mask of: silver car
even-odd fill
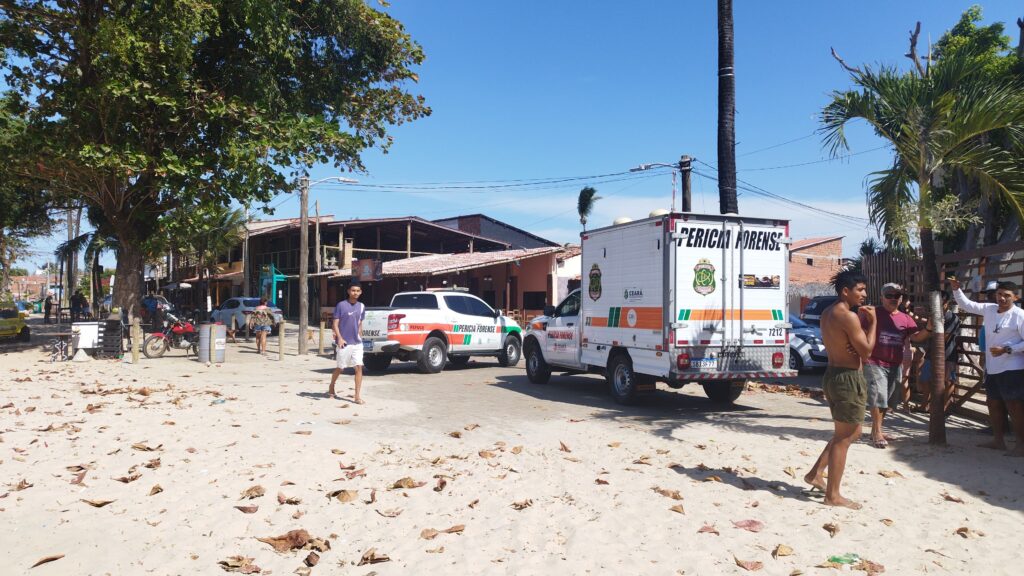
[[[248,316],[259,304],[260,298],[233,297],[226,300],[211,313],[211,321],[223,323],[230,328],[234,318],[234,326],[243,331],[248,322]],[[278,325],[283,319],[282,311],[274,306],[270,306],[274,319],[274,326],[271,332],[276,334]]]
[[[819,327],[810,325],[796,317],[789,317],[792,328],[789,333],[790,358],[789,363],[790,369],[798,370],[827,367],[828,358]]]

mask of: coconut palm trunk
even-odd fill
[[[735,86],[734,63],[734,44],[732,6],[732,0],[718,0],[718,55],[719,59],[718,126],[718,178],[720,201],[720,214],[738,213],[738,205],[736,188],[735,137]]]

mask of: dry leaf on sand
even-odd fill
[[[885,525],[888,526],[892,526],[894,523],[894,521],[890,519],[886,518],[882,519],[881,518],[881,522]]]
[[[362,476],[366,476],[365,467],[357,470],[352,471],[345,474],[346,478],[350,480]]]
[[[411,489],[420,487],[424,486],[427,482],[418,482],[410,477],[403,477],[392,484],[391,489]]]
[[[476,499],[474,500],[468,504],[468,507],[472,509],[476,508],[476,507],[479,503],[479,499]]]
[[[132,449],[139,451],[156,451],[162,449],[162,444],[155,447],[151,447],[143,443],[136,443],[132,445]]]
[[[825,530],[830,534],[830,537],[834,537],[840,530],[840,526],[836,523],[826,523],[821,527]]]
[[[964,526],[957,529],[954,533],[966,539],[974,537],[983,537],[986,535],[984,533],[979,531],[973,530],[966,526]]]
[[[893,470],[881,470],[877,473],[885,478],[905,478],[900,472]]]
[[[790,547],[784,544],[779,544],[772,552],[772,557],[776,559],[781,556],[789,556],[793,554],[794,550]]]
[[[376,497],[377,489],[373,488],[375,489],[371,489],[370,497],[369,500],[363,502],[366,504],[374,504],[376,501]]]
[[[685,514],[685,511],[682,505],[678,504],[676,504],[669,508],[669,510],[680,514]]]
[[[461,534],[464,530],[466,526],[459,524],[461,525],[455,525],[444,530],[439,531],[431,528],[427,528],[421,531],[420,537],[423,539],[432,540],[442,533],[451,534]]]
[[[319,561],[320,557],[315,551],[309,553],[309,555],[304,559],[304,563],[307,567],[311,567],[316,566]]]
[[[313,431],[305,430],[299,430],[301,431],[297,431],[293,432],[293,434],[300,435],[311,435]]]
[[[258,511],[258,505],[249,505],[247,506],[235,506],[236,509],[246,514],[250,514],[254,513]]]
[[[255,485],[248,488],[242,492],[239,500],[246,499],[252,499],[264,496],[265,494],[265,489],[259,485]]]
[[[241,556],[233,556],[217,563],[226,571],[247,574],[261,573],[261,568],[252,563],[254,558]]]
[[[288,480],[285,480],[281,482],[280,486],[283,486],[294,485],[294,482],[292,482]]]
[[[742,529],[752,532],[760,532],[764,528],[764,524],[758,520],[748,519],[749,520],[733,521],[734,527]]]
[[[340,490],[336,490],[328,493],[328,498],[337,498],[339,502],[346,503],[355,501],[358,497],[358,492],[355,490],[347,490],[344,489]]]
[[[54,555],[47,556],[40,559],[31,566],[32,569],[38,566],[64,558],[65,554],[56,554]]]
[[[342,455],[346,453],[345,451],[340,449],[335,448],[331,450],[332,454],[338,455]]]
[[[486,450],[481,450],[478,454],[481,458],[488,459],[496,457],[496,453]]]
[[[392,508],[394,509],[381,510],[377,509],[376,511],[380,516],[388,518],[394,518],[400,515],[404,511],[400,508]]]
[[[440,492],[447,486],[447,481],[442,477],[438,477],[436,486],[432,489],[436,492]]]
[[[86,471],[82,471],[73,478],[70,482],[73,485],[82,485],[83,480],[87,473]]]
[[[522,510],[529,507],[533,505],[532,499],[525,499],[525,500],[514,502],[511,506],[516,510]]]
[[[621,446],[621,442],[617,441],[616,441],[608,444],[608,447],[615,448]]]
[[[423,539],[431,540],[435,538],[439,535],[439,531],[435,529],[431,528],[424,528],[420,534],[420,538]]]
[[[443,553],[445,549],[444,546],[438,546],[440,547],[425,550],[427,554],[428,553],[434,554],[439,553]]]
[[[678,490],[673,490],[662,488],[655,486],[652,490],[663,496],[670,498],[674,500],[684,500]]]
[[[130,483],[142,477],[140,473],[130,474],[131,475],[116,478],[112,478],[115,480],[124,483]]]
[[[151,496],[155,495],[164,491],[162,487],[158,484],[155,484],[151,489],[149,493],[150,497]]]
[[[956,503],[964,503],[963,499],[957,496],[952,495],[947,492],[943,492],[942,495],[944,500]]]
[[[572,451],[564,442],[560,441],[560,450],[564,452],[571,453]]]
[[[161,458],[155,458],[143,464],[144,467],[151,469],[158,469],[161,465]]]
[[[34,483],[29,483],[26,479],[21,479],[12,489],[12,491],[21,491],[34,486]]]
[[[715,475],[712,475],[707,477],[702,481],[707,482],[722,482],[722,480],[719,476]]]
[[[278,492],[277,499],[280,505],[297,505],[301,503],[301,499],[296,497],[291,497],[287,496],[280,492]]]
[[[757,571],[763,569],[763,563],[758,561],[741,560],[737,557],[734,556],[734,560],[736,565],[748,571]]]
[[[519,445],[512,448],[511,451],[512,454],[517,455],[521,453],[523,449],[523,446]]]
[[[272,546],[277,552],[282,553],[294,549],[302,548],[310,539],[309,533],[303,529],[289,531],[284,535],[273,537],[257,538],[258,541],[266,543]]]
[[[646,455],[641,455],[639,458],[633,461],[633,464],[644,465],[651,465],[650,461],[649,460],[650,457]]]
[[[720,533],[714,525],[704,524],[698,531],[698,533],[712,533],[716,535],[720,535]]]
[[[98,500],[82,499],[81,501],[86,503],[94,507],[101,508],[115,501],[116,500]]]
[[[792,467],[785,467],[783,471],[788,475],[793,478],[796,478],[796,472],[794,468]]]
[[[609,483],[608,481],[600,478],[596,478],[598,479],[595,479],[595,484],[602,485],[608,485]]]
[[[449,433],[449,436],[455,438],[461,438],[462,436],[462,432],[460,431],[453,431]]]
[[[360,560],[356,566],[361,566],[367,564],[374,564],[391,561],[387,555],[378,553],[375,548],[371,548],[363,553]]]
[[[475,424],[470,424],[464,427],[464,430],[469,431],[471,431],[480,427],[479,425],[474,423]]]

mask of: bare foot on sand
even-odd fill
[[[365,404],[365,401],[360,398],[355,398],[354,400],[353,398],[353,403],[361,405]]]
[[[1006,446],[1004,442],[1000,441],[993,440],[985,443],[977,444],[977,447],[979,447],[997,450],[1006,450]]]
[[[816,477],[808,473],[804,478],[805,482],[809,484],[814,489],[824,492],[825,488],[825,480],[821,477]]]
[[[860,510],[863,506],[859,503],[840,497],[834,500],[830,500],[827,496],[824,501],[825,505],[840,507],[845,507],[854,510]]]
[[[327,397],[331,399],[335,399],[336,400],[340,398],[338,397],[333,389],[329,389],[327,393]]]
[[[1012,450],[1007,452],[1005,456],[1016,457],[1024,457],[1024,444],[1019,444]]]

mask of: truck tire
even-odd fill
[[[630,357],[624,351],[615,354],[610,358],[606,373],[606,378],[610,394],[617,403],[629,405],[635,402],[637,395],[637,376],[634,372]]]
[[[529,339],[526,344],[525,348],[526,364],[526,370],[529,381],[535,384],[545,384],[549,382],[551,374],[551,369],[543,357],[540,347],[535,340]]]
[[[417,363],[421,372],[428,374],[432,374],[441,372],[445,365],[447,358],[447,354],[445,342],[436,336],[432,336],[427,338],[422,347]]]
[[[449,358],[449,362],[456,367],[465,367],[469,363],[470,357],[468,356],[453,356]]]
[[[392,356],[389,354],[367,354],[364,358],[364,365],[367,370],[371,372],[382,372],[387,370],[392,360]]]
[[[502,350],[497,357],[499,365],[503,367],[508,367],[517,365],[522,355],[522,346],[518,338],[510,335],[506,339]]]
[[[712,402],[720,404],[730,405],[735,402],[745,389],[746,381],[712,381],[710,382],[702,382],[702,386],[707,396]]]

